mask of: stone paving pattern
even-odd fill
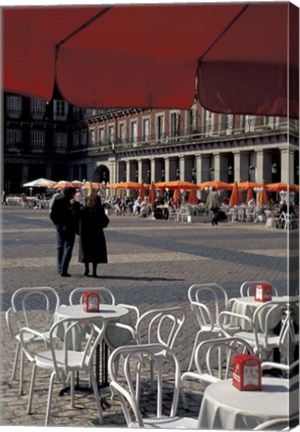
[[[298,270],[298,230],[293,233],[288,244],[286,231],[267,228],[263,224],[225,223],[213,228],[210,224],[191,224],[154,220],[135,217],[111,216],[110,226],[105,230],[109,259],[108,264],[99,266],[97,279],[83,277],[83,264],[78,263],[78,238],[75,246],[70,267],[71,278],[61,278],[56,271],[56,233],[46,210],[34,210],[18,208],[2,207],[1,224],[2,245],[1,324],[1,392],[0,425],[29,425],[40,426],[44,424],[49,376],[42,371],[38,371],[36,389],[33,402],[33,415],[26,415],[28,390],[31,376],[31,368],[26,362],[25,385],[26,395],[18,396],[18,381],[11,381],[11,375],[15,344],[8,334],[5,322],[5,312],[10,306],[11,295],[18,288],[24,286],[52,286],[58,291],[62,303],[67,304],[70,291],[76,287],[88,287],[105,286],[113,292],[118,303],[131,303],[139,307],[141,313],[149,309],[179,305],[187,311],[187,319],[176,346],[176,350],[183,371],[187,369],[196,332],[198,328],[195,318],[190,311],[187,299],[187,290],[193,283],[216,282],[224,286],[230,298],[238,296],[241,283],[245,280],[271,280],[283,296],[287,291],[287,264],[291,270],[291,288],[297,286]],[[68,396],[58,397],[61,384],[56,384],[52,407],[51,426],[89,426],[89,421],[98,420],[93,395],[78,396],[78,403],[82,409],[76,410],[68,408]],[[178,415],[197,417],[203,389],[200,384],[192,383],[186,387],[190,410],[185,412],[180,401]],[[108,399],[111,407],[105,410],[103,427],[124,426],[125,422],[118,402]],[[151,409],[153,402],[146,396],[146,411]]]

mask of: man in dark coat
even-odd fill
[[[75,234],[78,233],[79,214],[80,210],[80,204],[74,199],[76,191],[72,186],[64,189],[64,194],[53,202],[53,206],[50,213],[50,218],[56,227],[57,233],[57,264],[58,272],[63,277],[68,277],[72,276],[67,272],[72,255],[73,248],[75,240]]]

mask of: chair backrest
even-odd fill
[[[253,429],[254,431],[259,430],[257,431],[264,430],[277,430],[277,431],[281,430],[285,430],[287,431],[299,425],[299,415],[295,415],[297,416],[282,418],[274,419],[266,421],[260,424]]]
[[[99,287],[83,288],[79,287],[81,288],[76,288],[72,290],[69,296],[69,303],[70,305],[81,304],[83,303],[83,297],[84,293],[90,291],[97,292],[99,295],[100,299],[100,303],[104,304],[108,304],[115,305],[115,298],[113,294],[108,288],[104,287]]]
[[[272,295],[274,296],[278,296],[278,292],[276,288],[271,282],[263,280],[258,280],[256,281],[244,281],[241,286],[240,289],[240,293],[241,297],[245,297],[254,296],[254,288],[256,284],[268,284],[272,286]]]
[[[146,406],[148,412],[154,404],[149,404],[149,393],[145,391],[137,401],[138,394],[137,387],[140,382],[141,378],[149,375],[142,370],[150,363],[141,360],[146,357],[147,359],[152,360],[153,368],[153,375],[157,385],[155,385],[150,399],[156,401],[155,407],[157,412],[153,413],[158,418],[168,415],[171,417],[175,416],[178,404],[180,384],[180,367],[179,362],[172,349],[165,347],[169,360],[173,362],[171,369],[175,374],[170,377],[169,373],[164,377],[162,365],[155,353],[161,348],[161,344],[148,344],[150,345],[123,346],[116,349],[111,353],[108,363],[108,368],[111,379],[110,384],[113,393],[118,395],[128,427],[135,421],[138,427],[144,427],[142,411]],[[169,394],[173,391],[172,403],[167,413],[162,411],[166,409],[165,402],[163,405],[163,395],[166,390]],[[121,356],[124,360],[118,362],[118,368],[115,367],[116,363]]]
[[[138,343],[146,342],[147,344],[157,343],[161,344],[172,349],[176,339],[185,321],[186,315],[184,310],[180,307],[172,307],[170,308],[154,309],[142,314],[139,319],[136,326],[136,331]]]
[[[239,354],[247,353],[252,355],[254,354],[253,349],[244,339],[236,337],[228,337],[224,338],[218,338],[202,341],[197,347],[195,351],[195,363],[197,372],[200,376],[206,374],[221,380],[226,379],[231,377],[233,356]]]
[[[62,368],[65,374],[69,373],[72,369],[72,352],[76,351],[76,359],[80,353],[81,354],[80,365],[80,369],[88,370],[91,366],[95,349],[100,344],[103,339],[106,327],[106,321],[99,317],[97,320],[97,324],[92,323],[89,318],[73,319],[67,318],[54,323],[49,332],[49,346],[52,353],[52,357],[55,371],[58,375]],[[62,325],[64,327],[62,343],[63,357],[63,365],[61,364],[62,360],[61,356],[58,357],[58,343],[59,345],[57,334],[61,332]],[[83,331],[86,337],[82,339],[80,351],[78,351],[78,346],[74,347],[73,342],[77,334],[82,334]]]
[[[55,289],[51,287],[42,286],[40,287],[23,287],[16,290],[13,294],[11,300],[12,307],[11,308],[11,314],[12,314],[17,328],[27,327],[40,330],[38,331],[45,331],[49,330],[53,322],[53,315],[59,306],[60,304],[60,299],[58,294]],[[36,319],[38,315],[39,319]]]
[[[188,297],[190,304],[191,310],[195,313],[200,329],[204,326],[209,326],[211,331],[217,322],[219,314],[224,310],[227,310],[228,306],[228,296],[224,288],[220,285],[216,283],[208,283],[206,284],[194,284],[189,287],[188,292]]]

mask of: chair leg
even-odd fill
[[[190,371],[192,368],[194,360],[194,356],[196,348],[198,344],[198,341],[200,333],[198,332],[196,335],[192,351],[191,356],[190,362],[188,367],[188,371]]]
[[[32,375],[30,387],[28,403],[27,410],[27,414],[31,414],[32,406],[33,395],[35,380],[36,375],[36,371],[37,367],[35,363],[33,365],[32,371]]]
[[[20,374],[19,391],[19,395],[23,395],[24,394],[23,389],[24,370],[24,353],[22,349],[20,349]]]
[[[95,377],[92,370],[90,372],[90,380],[92,384],[95,396],[96,403],[99,415],[100,423],[102,423],[103,419],[103,415],[102,411],[101,402],[100,400],[98,388]]]
[[[70,408],[75,408],[74,397],[74,371],[71,372],[70,381],[70,391],[71,401]]]
[[[16,350],[15,354],[13,370],[12,376],[12,380],[15,380],[16,378],[16,374],[17,366],[19,358],[21,346],[19,342],[17,342]]]
[[[51,404],[52,400],[53,386],[56,375],[55,371],[53,371],[50,378],[48,396],[47,407],[45,423],[45,426],[48,426],[50,418]]]

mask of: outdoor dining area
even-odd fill
[[[281,292],[269,281],[241,281],[239,297],[230,299],[225,289],[218,283],[194,283],[186,292],[187,309],[181,306],[149,309],[141,313],[137,305],[119,303],[111,290],[105,287],[75,288],[70,291],[67,304],[62,304],[54,287],[29,287],[16,289],[11,298],[11,306],[6,312],[7,329],[15,346],[15,359],[11,367],[11,386],[18,386],[19,395],[26,395],[22,400],[27,406],[27,415],[32,413],[41,393],[35,387],[38,379],[48,391],[47,402],[42,408],[46,425],[57,425],[55,392],[60,391],[59,404],[73,410],[73,417],[82,415],[83,411],[78,409],[78,391],[94,394],[94,401],[81,399],[81,404],[91,404],[98,420],[87,419],[87,425],[111,426],[110,412],[112,400],[120,407],[125,425],[130,428],[257,430],[286,430],[298,424],[299,394],[299,309],[298,296],[289,296]],[[180,360],[180,339],[187,330],[187,314],[192,314],[195,337],[188,366],[185,371]],[[189,414],[191,383],[200,397],[196,417]],[[24,366],[31,368],[30,386],[25,382]],[[32,304],[38,305],[38,313],[32,310]],[[185,416],[177,413],[184,408]]]
[[[48,179],[40,178],[22,185],[30,194],[23,193],[19,196],[7,196],[7,204],[37,209],[49,209],[53,194],[69,186],[77,188],[77,199],[84,205],[84,197],[91,191],[100,195],[107,213],[119,216],[128,215],[135,215],[147,217],[154,219],[163,219],[174,222],[210,222],[209,212],[205,205],[205,199],[212,188],[218,191],[221,202],[220,210],[224,216],[222,222],[243,222],[264,223],[266,227],[273,228],[293,229],[298,227],[298,206],[299,186],[295,184],[282,183],[263,183],[244,181],[229,183],[218,181],[210,181],[199,183],[178,180],[150,183],[128,181],[110,184],[88,181],[81,181],[77,180],[56,182]],[[37,189],[39,193],[33,194]]]

